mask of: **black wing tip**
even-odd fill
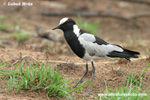
[[[138,54],[139,56],[140,54],[140,52],[130,50],[124,49],[124,51],[130,54],[132,58],[139,58]]]
[[[135,55],[140,55],[140,52],[134,51],[133,51]]]
[[[137,52],[137,55],[140,55],[140,52]]]
[[[140,55],[140,53],[139,52],[130,50],[124,49],[125,52],[128,52],[135,55]]]
[[[109,57],[113,57],[124,58],[128,60],[130,60],[130,58],[139,58],[138,54],[139,55],[141,54],[138,52],[125,49],[124,50],[123,52],[114,51],[110,52],[107,56]]]
[[[139,56],[137,56],[141,54],[138,52],[136,52],[132,55],[134,55],[134,58],[139,58]]]

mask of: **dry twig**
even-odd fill
[[[44,16],[75,16],[80,15],[86,17],[110,17],[118,19],[125,21],[133,21],[138,18],[143,17],[150,17],[150,12],[145,13],[141,13],[128,17],[122,16],[112,12],[112,13],[105,12],[93,11],[89,11],[85,12],[48,12],[50,13],[43,12],[39,13]]]
[[[145,0],[113,0],[116,1],[121,1],[130,2],[142,4],[150,5],[150,2],[149,2]]]

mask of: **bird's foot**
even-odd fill
[[[80,82],[81,84],[81,80],[79,81],[78,79],[74,84],[73,88],[75,88]]]
[[[84,91],[85,94],[89,94],[91,91],[92,84],[91,86],[90,84],[89,89],[88,91]]]
[[[90,90],[86,91],[83,92],[86,94],[88,94],[92,91]]]

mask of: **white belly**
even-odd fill
[[[84,56],[83,59],[87,61],[96,60],[98,60],[106,58],[105,56],[94,56],[88,55],[90,54],[86,51]]]

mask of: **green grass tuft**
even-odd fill
[[[28,35],[24,34],[20,31],[19,30],[15,30],[13,34],[13,36],[17,41],[22,42],[28,39],[30,37]]]
[[[1,63],[0,66],[0,79],[1,83],[0,84],[3,85],[5,84],[7,91],[14,90],[16,91],[14,92],[18,92],[22,93],[24,89],[25,90],[36,91],[42,91],[40,92],[46,91],[47,93],[47,97],[53,96],[58,97],[66,97],[72,99],[74,98],[71,95],[71,93],[82,88],[84,86],[88,84],[82,84],[78,87],[73,89],[71,87],[73,86],[69,86],[69,82],[70,84],[71,80],[65,80],[63,77],[63,75],[53,68],[56,66],[50,67],[52,66],[45,64],[41,64],[40,67],[38,62],[34,65],[31,63],[26,64],[24,60],[20,63],[18,63],[15,65],[13,70],[10,70],[4,67],[7,65],[7,62]]]
[[[147,53],[150,58],[150,49],[145,48],[145,50]]]
[[[77,24],[80,29],[85,29],[86,31],[91,33],[92,34],[96,35],[99,27],[99,22],[83,21],[83,19],[81,18],[82,17],[78,15],[78,19],[76,20]]]
[[[1,15],[0,18],[0,31],[4,31],[7,30],[8,26],[9,25],[4,22],[4,21],[6,17],[3,15]]]
[[[127,94],[125,95],[131,94],[135,96],[101,96],[101,99],[104,100],[150,100],[149,92],[150,93],[149,87],[143,91],[141,87],[142,87],[142,77],[145,72],[150,65],[149,63],[144,70],[142,72],[138,78],[136,75],[129,74],[129,76],[127,76],[127,80],[126,81],[119,89],[117,87],[116,89],[108,88],[106,85],[106,94],[112,94],[110,93],[119,94]],[[137,94],[141,94],[141,93],[145,94],[145,96],[141,96]]]

